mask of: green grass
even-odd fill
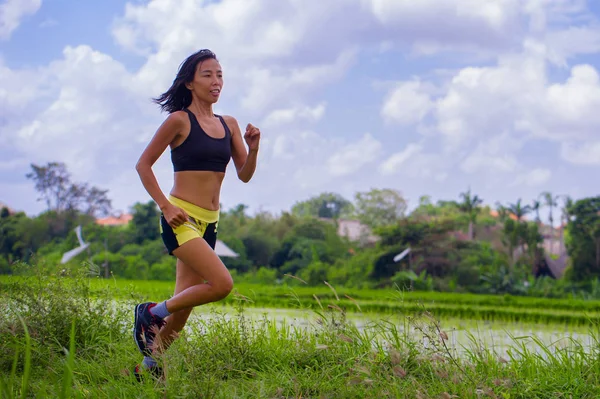
[[[20,311],[4,308],[0,324],[0,390],[2,397],[149,398],[410,398],[529,398],[564,397],[591,398],[600,396],[600,355],[598,343],[588,350],[577,342],[564,349],[551,348],[531,337],[526,345],[523,338],[515,337],[513,349],[506,358],[475,343],[459,358],[448,347],[447,337],[437,320],[424,312],[401,318],[400,325],[381,319],[359,330],[347,321],[345,311],[327,306],[341,303],[334,296],[326,298],[325,291],[317,292],[324,310],[317,305],[314,314],[321,322],[311,331],[287,324],[277,325],[271,318],[251,319],[246,315],[246,300],[236,300],[233,318],[226,317],[216,306],[214,317],[192,325],[159,360],[166,372],[164,380],[156,380],[148,376],[140,383],[128,372],[140,358],[130,336],[131,316],[112,306],[115,294],[128,306],[138,300],[140,287],[128,294],[125,288],[101,287],[83,278],[62,278],[39,276],[3,283],[2,296],[11,303],[18,303]],[[532,343],[539,351],[533,352]]]
[[[256,304],[233,294],[228,300],[235,310],[222,313],[220,306],[213,306],[213,315],[189,326],[175,343],[159,360],[165,371],[165,379],[156,380],[148,376],[140,383],[129,372],[141,358],[131,339],[131,313],[125,310],[142,298],[160,299],[170,295],[172,283],[105,281],[90,280],[79,276],[63,278],[40,274],[34,277],[3,279],[0,294],[8,306],[0,317],[0,391],[3,398],[39,397],[112,398],[381,398],[594,398],[600,396],[600,346],[595,337],[591,349],[574,340],[566,347],[545,344],[534,337],[513,337],[512,349],[506,354],[496,353],[474,338],[460,356],[453,350],[439,320],[426,311],[431,303],[453,305],[450,295],[404,294],[387,291],[359,292],[330,288],[238,286],[239,292],[253,299],[260,297],[254,291],[292,307],[308,308],[319,322],[311,329],[304,329],[289,323],[277,324],[271,317],[249,318],[247,306]],[[346,297],[349,311],[357,306],[343,294],[355,297],[360,305],[402,297],[418,304],[420,296],[429,298],[418,311],[396,314],[397,324],[385,318],[373,321],[360,330],[348,321],[348,313],[339,306]],[[498,305],[498,309],[526,312],[528,307],[516,305],[522,297]],[[494,309],[481,298],[472,296],[471,308]],[[124,306],[114,307],[115,296]],[[544,303],[548,308],[554,301]]]
[[[412,314],[426,308],[437,318],[466,318],[474,320],[489,321],[521,322],[547,324],[559,324],[569,326],[588,326],[597,325],[600,321],[600,301],[594,301],[521,297],[429,292],[401,292],[392,289],[372,290],[362,290],[339,288],[332,289],[325,285],[321,287],[310,287],[298,285],[296,280],[288,278],[285,284],[277,286],[254,284],[236,284],[233,294],[220,303],[224,305],[233,305],[242,298],[247,301],[246,306],[280,308],[296,308],[319,309],[318,301],[336,300],[337,305],[350,312],[385,314]],[[125,298],[133,291],[146,299],[159,300],[171,297],[174,284],[170,282],[93,279],[92,284],[93,289],[104,289],[109,286],[117,289],[119,297]]]
[[[586,327],[600,324],[600,301],[575,299],[553,299],[509,296],[502,296],[430,292],[401,292],[392,289],[370,290],[362,290],[339,288],[333,289],[325,285],[321,287],[312,287],[304,286],[295,279],[287,278],[283,284],[275,286],[242,283],[236,285],[233,293],[219,304],[225,306],[231,306],[243,299],[247,306],[264,308],[319,309],[319,301],[336,300],[337,305],[347,312],[356,312],[364,314],[412,314],[426,308],[436,317],[443,319],[469,319],[483,321],[499,321],[521,323],[549,324]],[[130,299],[134,296],[139,299],[161,300],[172,296],[174,283],[142,280],[102,279],[90,279],[90,290],[95,293],[111,288],[118,299]],[[0,280],[0,288],[11,281],[18,281],[19,277],[3,276]]]

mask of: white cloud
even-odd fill
[[[301,98],[306,95],[314,93],[316,89],[342,77],[354,62],[356,49],[343,50],[333,63],[305,67],[294,69],[285,68],[277,69],[266,67],[258,69],[254,68],[244,73],[244,77],[248,77],[248,83],[244,85],[247,93],[242,97],[241,103],[242,107],[250,112],[260,112],[269,107],[278,105],[282,102],[289,102],[290,97]]]
[[[295,30],[306,33],[317,19],[314,6],[311,15],[305,15],[307,8],[265,1],[252,2],[229,0],[220,3],[202,4],[192,1],[183,1],[175,7],[167,0],[157,0],[140,6],[127,5],[125,18],[115,25],[115,35],[124,45],[123,29],[133,32],[128,48],[148,55],[147,61],[138,71],[130,72],[118,61],[87,46],[66,47],[62,58],[36,70],[12,70],[0,64],[4,73],[0,76],[0,104],[13,111],[0,124],[11,127],[12,135],[2,134],[1,141],[33,162],[41,163],[52,160],[64,161],[77,179],[110,188],[117,207],[133,201],[132,192],[144,195],[136,176],[129,176],[137,158],[160,123],[161,118],[149,100],[168,87],[181,60],[196,49],[198,33],[211,31],[197,21],[203,20],[217,29],[211,43],[225,67],[225,89],[223,99],[216,108],[223,107],[234,113],[243,126],[246,118],[256,120],[267,106],[276,106],[280,109],[266,118],[268,128],[270,123],[315,122],[325,113],[326,103],[321,100],[312,107],[306,106],[303,95],[315,96],[315,89],[341,78],[354,59],[355,48],[339,48],[336,53],[319,60],[288,64],[276,60],[292,49],[287,47],[300,40],[285,41],[279,36],[286,35],[293,38]],[[317,158],[297,150],[301,145],[314,152],[305,140],[315,139],[301,134],[296,137],[265,129],[259,170],[278,162],[287,182],[293,181],[292,174],[302,172],[297,179],[310,183],[311,176],[323,174],[316,170],[307,175],[308,169],[284,162],[298,156],[302,163],[317,165],[336,148],[337,138],[326,139],[320,147],[324,149]],[[162,181],[168,182],[170,166],[166,164],[156,170]],[[256,25],[256,21],[276,11],[275,16],[268,18],[272,23]],[[119,188],[121,183],[138,189],[125,191]],[[304,14],[303,22],[296,17]]]
[[[477,173],[483,170],[493,173],[503,172],[508,173],[515,171],[518,166],[518,162],[514,156],[510,154],[487,156],[485,154],[476,151],[469,155],[461,164],[461,169],[467,173]]]
[[[563,24],[582,15],[587,9],[587,0],[523,0],[521,6],[525,15],[529,16],[529,27],[532,32],[542,32],[547,30],[549,24],[554,22]]]
[[[390,175],[395,173],[414,157],[419,155],[422,151],[423,148],[422,145],[414,143],[410,143],[401,151],[394,154],[389,157],[380,165],[379,169],[382,174],[386,175]]]
[[[432,152],[425,152],[426,145],[422,143],[409,143],[403,150],[393,154],[381,163],[378,168],[379,173],[385,177],[394,177],[393,181],[397,182],[397,176],[401,176],[424,181],[431,180],[435,182],[441,182],[447,179],[449,169],[456,160],[452,157],[444,157]]]
[[[380,23],[388,30],[395,33],[395,42],[401,41],[400,37],[410,39],[404,42],[412,46],[413,53],[419,55],[431,55],[443,52],[449,54],[465,52],[473,54],[481,58],[495,57],[498,52],[518,48],[524,37],[530,34],[542,37],[547,34],[549,43],[555,43],[557,47],[555,54],[557,59],[589,51],[594,45],[580,33],[570,32],[565,34],[584,40],[575,44],[568,50],[561,46],[566,42],[560,38],[548,27],[556,25],[563,26],[587,17],[587,0],[448,0],[444,1],[434,0],[362,0],[363,4],[370,9]]]
[[[132,167],[163,117],[149,99],[168,88],[182,59],[202,46],[215,50],[225,70],[225,87],[218,108],[237,117],[243,127],[248,120],[264,130],[258,170],[252,186],[228,184],[224,187],[224,201],[240,198],[254,205],[259,203],[280,208],[287,202],[325,189],[356,188],[376,182],[397,184],[397,176],[412,176],[418,182],[470,179],[489,171],[511,176],[522,167],[520,150],[528,140],[551,140],[570,143],[561,147],[563,159],[593,165],[597,139],[599,78],[595,68],[586,64],[574,67],[568,80],[550,82],[547,61],[566,66],[575,55],[595,52],[599,42],[593,24],[572,28],[569,23],[586,9],[583,1],[507,0],[451,0],[441,3],[436,0],[333,0],[329,1],[225,0],[219,2],[186,0],[154,0],[126,4],[124,14],[111,28],[116,42],[125,50],[146,58],[139,70],[128,70],[119,60],[86,46],[67,47],[59,58],[48,65],[29,69],[10,69],[0,61],[1,147],[35,162],[64,160],[78,178],[110,189],[118,208],[147,197]],[[373,110],[368,93],[350,106],[353,111],[349,117],[341,117],[340,107],[347,107],[352,99],[340,97],[332,85],[340,85],[341,93],[351,93],[357,75],[347,73],[360,62],[359,76],[396,58],[398,52],[413,58],[416,50],[430,54],[444,51],[464,66],[447,79],[426,68],[413,77],[394,63],[384,71],[400,82],[388,89],[379,112]],[[413,143],[398,151],[397,137],[380,131],[379,117],[403,126],[403,133],[429,132],[428,141]],[[165,188],[172,178],[167,157],[163,157],[155,170]],[[544,168],[532,171],[522,182],[544,181]],[[358,130],[374,132],[350,141],[355,122]],[[442,56],[435,68],[451,71]],[[17,165],[12,159],[0,165],[3,171]],[[389,148],[388,159],[376,161]],[[323,118],[325,112],[342,119]],[[557,20],[562,30],[551,28]]]
[[[163,90],[170,84],[177,65],[185,56],[200,47],[211,47],[226,66],[226,85],[231,87],[231,97],[239,99],[247,112],[261,112],[270,107],[289,107],[306,95],[314,96],[321,87],[341,78],[354,63],[359,47],[370,48],[388,42],[387,48],[392,48],[393,43],[398,43],[397,48],[427,42],[442,46],[447,50],[462,48],[475,52],[487,51],[517,45],[525,11],[521,6],[521,0],[452,0],[442,3],[436,0],[411,1],[407,0],[332,0],[325,3],[314,0],[287,2],[275,0],[226,0],[206,3],[189,0],[179,1],[175,7],[173,0],[155,0],[137,5],[127,4],[124,15],[115,22],[112,32],[117,42],[126,50],[147,56],[148,61],[138,75],[141,85],[153,92]]]
[[[295,158],[293,147],[292,143],[290,139],[288,139],[286,135],[280,135],[275,137],[273,145],[273,157],[276,159],[291,159]]]
[[[279,211],[284,203],[287,208],[300,198],[305,198],[319,192],[344,185],[348,181],[331,173],[328,159],[332,153],[347,145],[347,141],[321,132],[306,130],[290,131],[283,135],[278,136],[267,145],[262,144],[259,156],[259,169],[253,178],[252,187],[234,183],[232,175],[227,177],[228,181],[224,184],[223,198],[231,202],[240,197],[254,206],[260,205],[268,209]],[[361,169],[359,173],[369,174],[368,169]],[[348,168],[356,168],[354,164],[348,164]]]
[[[44,29],[53,27],[58,25],[58,21],[52,18],[47,18],[39,24],[39,27]]]
[[[532,129],[532,133],[544,137],[560,140],[583,139],[589,139],[597,136],[600,125],[600,114],[598,110],[600,106],[600,81],[598,72],[592,65],[576,65],[571,70],[571,75],[564,84],[556,83],[549,86],[545,92],[544,96],[539,103],[540,107],[535,115],[540,122],[537,126],[534,119],[530,124],[538,129]]]
[[[198,46],[198,36],[206,43],[218,43],[216,51],[228,57],[237,53],[241,59],[246,59],[251,62],[273,55],[281,55],[290,52],[294,43],[299,40],[305,21],[303,17],[306,8],[294,3],[280,4],[271,0],[263,1],[231,0],[209,3],[190,0],[179,1],[167,0],[154,0],[144,4],[127,4],[124,16],[116,21],[113,32],[115,38],[119,44],[130,51],[151,50],[173,54]]]
[[[28,163],[27,159],[21,158],[17,158],[9,160],[4,160],[0,161],[0,171],[6,170],[8,171],[13,170],[18,167],[24,167],[28,165]]]
[[[0,6],[0,40],[8,40],[21,23],[24,18],[37,12],[41,5],[42,1],[40,0],[5,0]]]
[[[171,82],[178,65],[186,56],[201,47],[209,47],[215,52],[224,66],[225,85],[224,100],[230,95],[239,100],[244,109],[253,113],[259,113],[271,107],[291,106],[298,103],[304,94],[314,95],[317,88],[342,77],[353,63],[356,50],[351,46],[334,47],[333,52],[320,56],[315,56],[314,48],[299,57],[297,50],[312,43],[321,47],[323,38],[337,35],[328,35],[311,38],[319,21],[330,17],[338,4],[344,4],[338,0],[325,4],[312,2],[303,3],[268,0],[259,1],[227,0],[217,3],[205,3],[188,0],[175,3],[171,0],[154,0],[147,4],[127,5],[124,16],[117,21],[113,29],[113,33],[118,43],[129,51],[148,56],[148,60],[138,74],[140,85],[150,87],[153,92],[164,90]],[[353,27],[349,18],[345,29]]]
[[[8,139],[15,148],[37,163],[59,159],[67,164],[76,178],[87,178],[91,176],[107,181],[122,169],[133,167],[140,137],[149,138],[156,128],[157,117],[152,118],[151,105],[148,99],[138,96],[131,88],[131,76],[119,62],[86,46],[64,48],[64,58],[49,65],[43,73],[55,80],[56,93],[45,110],[33,115]]]
[[[579,165],[600,165],[600,141],[596,141],[578,145],[570,143],[564,143],[561,147],[561,157],[569,162]]]
[[[282,2],[277,0],[226,0],[206,3],[189,0],[179,1],[176,8],[173,0],[153,0],[146,4],[135,5],[127,4],[123,18],[118,19],[113,28],[113,34],[118,43],[130,51],[145,54],[156,52],[176,54],[183,48],[197,47],[199,37],[205,43],[215,43],[217,52],[227,58],[243,59],[250,65],[264,60],[291,57],[301,49],[308,49],[313,57],[323,57],[322,48],[331,49],[332,43],[348,45],[360,39],[379,43],[386,40],[403,41],[410,44],[414,40],[428,39],[445,43],[475,43],[489,45],[489,41],[506,41],[510,31],[515,37],[519,32],[517,28],[524,11],[520,8],[520,0],[449,0],[442,3],[436,0],[332,0],[325,2],[315,0]]]
[[[500,2],[493,0],[450,0],[442,2],[435,0],[421,0],[417,2],[409,0],[367,0],[371,7],[372,11],[383,24],[395,24],[400,21],[413,21],[424,26],[436,26],[436,32],[441,27],[448,29],[468,25],[482,25],[481,28],[499,32],[516,22],[518,7],[518,0],[507,0]]]
[[[531,170],[520,174],[519,174],[511,185],[514,186],[541,187],[549,181],[553,173],[549,169],[543,168],[535,168]]]
[[[311,122],[316,122],[322,118],[326,109],[326,103],[323,102],[313,107],[298,105],[294,107],[283,109],[277,109],[268,114],[262,124],[264,127],[274,127],[293,123],[299,120],[303,120]]]
[[[445,95],[438,99],[435,112],[439,131],[444,135],[450,145],[455,146],[475,138],[499,134],[515,130],[515,122],[527,117],[523,114],[530,110],[535,102],[540,100],[539,95],[543,91],[546,74],[544,60],[539,54],[540,49],[531,44],[526,44],[524,52],[520,54],[513,54],[500,56],[496,67],[470,67],[460,70],[452,79]]]
[[[515,171],[521,166],[516,157],[516,153],[522,148],[523,141],[509,134],[503,134],[501,135],[488,137],[481,140],[472,152],[461,162],[460,166],[461,170],[468,174],[481,173],[510,173]]]
[[[41,99],[44,100],[55,90],[54,81],[51,76],[47,73],[48,68],[39,68],[35,69],[31,68],[16,70],[11,69],[5,65],[0,58],[0,107],[3,116],[6,115],[11,117],[11,119],[23,113],[26,107],[32,106],[36,107],[27,109],[28,113],[36,112]]]
[[[327,164],[329,172],[332,176],[339,177],[353,174],[370,163],[375,160],[382,150],[382,144],[370,134],[366,133],[359,141],[347,144],[329,157]]]
[[[408,82],[402,82],[397,85],[386,98],[381,111],[382,116],[387,120],[404,125],[413,124],[422,121],[429,111],[432,109],[433,105],[427,90],[421,82],[417,81],[412,81]]]
[[[571,26],[563,30],[551,31],[546,34],[545,41],[549,53],[548,57],[554,63],[563,67],[567,67],[568,63],[568,59],[577,54],[593,54],[600,51],[600,27],[596,26]]]
[[[569,77],[562,82],[550,82],[548,76],[547,47],[538,42],[526,40],[522,52],[498,56],[497,66],[467,67],[460,70],[445,84],[438,87],[443,93],[435,98],[429,94],[436,91],[427,86],[428,82],[401,86],[405,95],[396,95],[397,91],[392,91],[381,112],[399,124],[415,123],[424,131],[443,136],[445,154],[459,154],[466,149],[475,147],[461,163],[461,169],[468,173],[474,173],[483,169],[499,172],[512,172],[520,166],[516,154],[527,140],[548,140],[562,142],[590,142],[599,137],[600,121],[600,79],[598,71],[592,66],[586,64],[573,66]],[[391,110],[401,110],[402,106],[391,106],[393,98],[414,99],[413,109],[405,105],[405,113],[400,112],[398,118],[393,119]],[[575,162],[573,147],[564,147],[563,158],[571,162]],[[422,120],[426,108],[433,117],[431,124]],[[588,159],[592,157],[586,153],[583,159]]]

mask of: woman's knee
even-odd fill
[[[209,283],[211,286],[217,301],[218,300],[223,299],[229,295],[233,288],[233,280],[229,272],[227,275],[220,278],[216,279]]]

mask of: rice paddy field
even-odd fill
[[[597,341],[600,301],[568,300],[426,292],[401,292],[397,290],[355,290],[329,286],[307,287],[292,277],[275,286],[238,284],[230,296],[221,302],[196,308],[176,342],[158,360],[166,372],[159,380],[148,374],[138,382],[130,371],[142,359],[131,338],[132,312],[135,302],[169,298],[174,284],[166,282],[91,279],[79,276],[4,277],[0,278],[0,294],[3,298],[0,320],[0,390],[2,397],[155,398],[600,398],[600,345]]]

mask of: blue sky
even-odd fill
[[[253,211],[261,209],[276,212],[289,209],[294,203],[328,190],[352,199],[355,193],[373,188],[392,188],[401,192],[413,208],[422,194],[434,199],[455,199],[469,187],[489,204],[531,200],[544,191],[577,198],[599,194],[600,151],[599,4],[582,0],[419,0],[342,0],[297,2],[277,0],[163,0],[124,2],[109,0],[100,2],[25,0],[0,0],[0,201],[32,215],[44,210],[26,176],[30,163],[65,162],[76,180],[107,188],[116,210],[127,211],[134,202],[150,200],[133,168],[140,153],[165,116],[148,100],[167,88],[183,58],[199,48],[211,48],[217,53],[225,72],[225,87],[215,111],[235,116],[242,128],[250,122],[261,128],[263,139],[256,176],[248,186],[236,180],[232,166],[223,186],[222,203],[226,209],[244,202]],[[168,192],[173,180],[167,151],[154,168],[163,191]]]

